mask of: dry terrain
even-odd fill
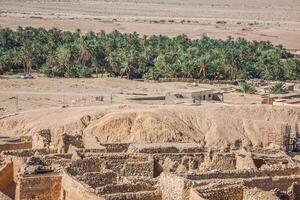
[[[281,131],[287,124],[294,126],[300,119],[300,107],[286,106],[269,106],[260,104],[261,97],[257,95],[241,95],[234,92],[236,86],[228,85],[214,85],[202,84],[196,85],[189,83],[160,83],[133,81],[115,78],[65,79],[51,79],[35,74],[36,79],[24,80],[14,76],[1,77],[0,82],[0,98],[1,102],[0,135],[31,135],[40,130],[50,129],[54,141],[58,142],[63,133],[83,135],[86,146],[92,148],[98,140],[102,143],[121,142],[162,142],[181,141],[198,142],[212,146],[222,147],[239,143],[246,145],[267,145],[281,135]],[[164,101],[139,101],[127,100],[131,97],[145,97],[162,96],[169,92],[181,89],[190,90],[198,90],[204,88],[225,91],[225,103],[206,103],[196,106],[185,104],[170,105]],[[103,96],[103,101],[96,100],[101,96]],[[19,110],[15,116],[16,105]]]
[[[180,34],[186,34],[192,38],[200,38],[204,34],[214,38],[225,38],[230,35],[236,37],[243,37],[252,40],[269,40],[276,44],[282,44],[289,49],[300,49],[300,1],[296,0],[267,0],[263,1],[259,0],[189,0],[185,1],[173,0],[128,0],[124,1],[114,0],[101,0],[97,1],[89,0],[76,0],[63,1],[45,0],[9,0],[11,1],[0,0],[0,26],[5,27],[17,28],[19,26],[29,26],[50,28],[55,27],[66,30],[75,30],[79,28],[84,31],[101,31],[99,30],[111,31],[115,29],[125,32],[131,32],[135,31],[141,34],[162,34],[173,36]]]

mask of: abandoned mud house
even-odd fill
[[[245,149],[236,149],[221,151],[204,148],[203,144],[191,143],[165,143],[143,144],[103,144],[102,148],[95,149],[73,148],[79,146],[80,138],[76,136],[73,141],[69,138],[61,150],[49,148],[49,140],[38,140],[38,144],[31,144],[21,149],[11,150],[14,145],[20,143],[19,139],[7,139],[5,143],[7,150],[2,147],[0,174],[0,199],[34,200],[38,199],[57,200],[80,200],[85,199],[100,200],[107,199],[112,200],[116,199],[145,200],[230,200],[249,200],[255,197],[272,197],[279,200],[282,195],[292,199],[300,199],[300,165],[283,151],[279,150],[269,150],[257,148]],[[41,148],[34,149],[30,146],[40,146]],[[43,132],[43,136],[48,135]]]
[[[184,90],[172,92],[167,93],[165,98],[167,102],[181,102],[179,101],[193,103],[197,102],[206,101],[213,101],[211,100],[219,101],[223,101],[223,94],[214,92],[214,90],[208,89],[197,89],[199,90],[194,90],[190,91]]]

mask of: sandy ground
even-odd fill
[[[300,108],[291,106],[272,106],[259,104],[262,98],[258,95],[243,95],[233,92],[225,93],[225,103],[204,103],[197,105],[168,104],[164,101],[147,101],[139,102],[126,99],[135,96],[159,96],[178,89],[193,90],[206,88],[227,91],[234,91],[235,87],[231,85],[212,85],[202,84],[196,85],[189,83],[160,83],[133,81],[115,78],[64,79],[56,78],[46,78],[39,74],[34,74],[35,79],[25,80],[12,76],[0,77],[0,135],[32,135],[43,129],[50,129],[53,137],[53,146],[57,145],[61,139],[63,133],[83,135],[86,148],[96,148],[98,141],[102,143],[121,142],[134,142],[138,143],[149,142],[170,142],[174,141],[197,142],[205,144],[209,147],[223,147],[229,145],[251,144],[256,145],[267,145],[271,142],[275,143],[281,136],[282,130],[288,125],[295,126],[300,120]],[[105,101],[95,101],[98,96],[103,96]],[[16,106],[20,110],[15,114]]]
[[[29,0],[25,1],[11,0],[10,1],[0,0],[0,25],[3,27],[17,28],[19,26],[29,26],[50,28],[55,27],[66,30],[75,30],[79,28],[83,31],[97,31],[104,30],[109,32],[115,29],[125,32],[131,32],[135,31],[141,34],[151,35],[152,34],[162,34],[173,36],[180,34],[186,34],[192,38],[200,38],[204,34],[210,37],[224,39],[230,35],[236,37],[243,37],[252,40],[269,40],[276,44],[282,44],[289,49],[300,49],[300,1],[296,0],[288,0],[284,1],[276,0],[246,0],[242,1],[238,0],[189,0],[185,1],[173,0],[128,0],[124,1],[112,0],[99,1],[87,0],[55,1],[49,0],[39,1]]]
[[[164,96],[166,93],[181,90],[214,89],[216,91],[234,91],[236,87],[231,85],[217,85],[184,83],[177,82],[173,83],[160,83],[133,81],[116,78],[93,78],[73,79],[47,78],[39,74],[34,74],[35,79],[27,80],[20,79],[19,76],[3,76],[0,79],[0,99],[1,103],[0,110],[0,116],[14,113],[17,109],[21,112],[36,109],[55,107],[66,105],[73,107],[76,106],[89,106],[100,105],[121,104],[125,103],[130,104],[138,104],[163,105],[167,103],[164,101],[136,101],[128,100],[128,98],[137,97],[143,97]],[[261,97],[257,95],[243,95],[233,92],[225,93],[225,103],[232,104],[260,104],[261,100]],[[103,101],[97,101],[96,98],[102,96],[103,96]]]

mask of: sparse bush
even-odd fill
[[[239,89],[236,90],[239,92],[249,94],[253,94],[257,91],[254,87],[247,83],[243,83],[241,84]]]
[[[273,94],[284,94],[288,92],[286,86],[285,88],[285,84],[282,82],[278,82],[276,83],[270,88],[270,92]]]

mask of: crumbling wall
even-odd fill
[[[11,150],[24,149],[31,149],[32,147],[32,142],[30,141],[24,141],[24,142],[8,143],[0,144],[0,152],[5,151]]]
[[[10,185],[13,181],[13,163],[11,162],[7,162],[5,165],[0,168],[0,191],[2,191]]]
[[[258,177],[266,177],[285,176],[300,175],[300,168],[298,167],[292,167],[286,168],[288,167],[281,167],[283,168],[262,169],[251,169],[237,170],[217,171],[211,171],[200,173],[190,173],[186,174],[185,178],[192,180],[202,180],[202,181],[206,179],[230,179]]]
[[[198,170],[200,166],[204,163],[205,157],[205,155],[201,153],[199,154],[187,153],[171,154],[167,154],[163,153],[165,154],[154,154],[153,157],[155,161],[154,164],[154,177],[156,177],[160,175],[163,171],[168,172],[181,172],[191,170]]]
[[[76,136],[70,135],[65,133],[65,134],[62,135],[62,141],[60,145],[60,148],[61,152],[66,153],[70,150],[69,149],[71,146],[77,148],[84,148],[82,135],[74,135]]]
[[[299,182],[300,180],[300,176],[281,176],[279,177],[265,177],[248,179],[244,180],[245,186],[249,188],[258,188],[264,191],[269,191],[274,189],[275,188],[279,189],[281,191],[287,191],[290,186],[295,182]]]
[[[13,200],[11,198],[4,194],[0,191],[0,199],[3,200]]]
[[[153,154],[180,153],[200,153],[204,152],[204,147],[202,144],[192,143],[174,143],[170,142],[172,143],[157,143],[137,144],[131,144],[128,149],[128,152],[133,153],[142,153]]]
[[[85,173],[84,175],[77,178],[78,180],[83,182],[95,189],[98,187],[104,186],[110,184],[117,184],[117,174],[113,172],[106,172],[102,173],[96,172],[88,172],[90,173]]]
[[[104,161],[101,159],[97,157],[90,157],[82,159],[73,161],[69,164],[71,165],[66,168],[67,172],[73,176],[80,175],[82,175],[87,172],[97,172],[101,171],[101,167],[103,166]]]
[[[189,197],[189,186],[187,180],[181,177],[174,175],[166,173],[162,173],[160,177],[160,187],[162,195],[162,199],[165,200],[187,200]]]
[[[144,191],[153,191],[157,189],[150,184],[146,183],[139,182],[137,183],[132,183],[114,184],[109,184],[102,187],[97,188],[96,193],[102,195],[117,193],[126,193]]]
[[[125,176],[141,176],[146,177],[153,178],[154,172],[154,163],[152,159],[151,161],[143,162],[128,162],[124,164],[124,168],[121,170],[121,174]]]
[[[252,188],[254,189],[245,189],[243,195],[243,200],[279,200],[279,198],[275,195],[274,191],[264,191],[257,188]]]
[[[130,144],[128,143],[117,143],[113,144],[100,144],[106,148],[106,152],[113,153],[118,153],[125,152],[127,151]]]
[[[50,129],[45,129],[41,130],[37,131],[39,132],[34,133],[32,138],[33,148],[49,148],[51,143],[51,133]]]
[[[73,178],[69,175],[65,173],[63,173],[62,180],[62,187],[63,191],[62,194],[63,200],[105,200],[104,198],[96,195],[95,190],[90,190],[84,186],[79,182]]]
[[[218,187],[201,189],[197,189],[197,190],[199,194],[203,199],[212,200],[243,200],[243,186],[241,185],[227,185],[229,186]]]
[[[216,153],[212,155],[207,155],[205,161],[204,165],[202,167],[206,170],[232,170],[236,169],[236,158],[234,153]]]
[[[106,199],[105,200],[141,200],[162,200],[162,198],[160,192],[156,190],[157,191],[143,191],[139,192],[123,193],[117,193],[105,195],[102,196]]]
[[[18,183],[17,182],[16,196],[16,200],[34,200],[38,199],[39,200],[60,200],[61,198],[61,176],[55,175],[33,175],[35,176],[25,177],[20,177]]]
[[[236,157],[236,169],[257,169],[257,168],[254,162],[251,154],[249,153],[245,153],[243,154],[237,154]]]

